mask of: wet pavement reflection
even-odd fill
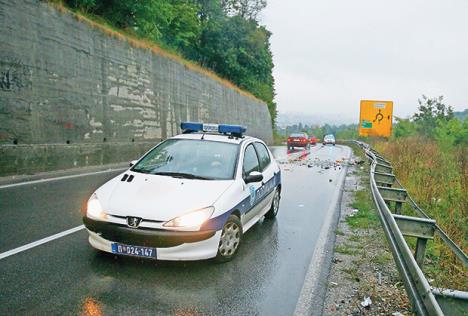
[[[261,220],[246,233],[236,258],[230,262],[219,265],[210,260],[191,262],[170,262],[121,257],[93,250],[88,244],[85,230],[3,260],[0,266],[1,279],[0,314],[9,314],[13,311],[17,314],[26,314],[137,315],[291,315],[294,311],[304,278],[327,210],[336,187],[329,179],[336,179],[342,170],[325,170],[321,173],[298,160],[329,159],[335,161],[342,158],[347,152],[343,146],[330,147],[314,146],[309,149],[288,152],[285,147],[272,147],[273,154],[281,163],[283,188],[279,214],[276,220]],[[73,186],[83,187],[85,179],[77,178],[61,187],[54,186],[55,194],[62,195],[71,194]],[[60,220],[74,222],[74,215]],[[103,182],[105,177],[96,177],[95,182]],[[39,190],[47,190],[47,185],[54,185],[46,183]],[[39,204],[41,197],[31,195]],[[27,293],[23,297],[18,293]]]

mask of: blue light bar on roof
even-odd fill
[[[181,122],[181,128],[184,133],[198,132],[202,131],[206,132],[228,134],[236,136],[242,136],[242,134],[246,132],[246,127],[238,125],[219,124],[207,124],[192,122]]]
[[[246,132],[246,127],[238,125],[231,125],[221,124],[223,125],[219,125],[219,127],[218,131],[221,133],[234,134],[241,135]]]
[[[186,122],[182,122],[181,125],[181,129],[185,132],[192,132],[203,131],[203,124],[201,123]]]

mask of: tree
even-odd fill
[[[149,39],[164,47],[174,49],[186,58],[194,61],[212,70],[267,103],[274,124],[276,117],[276,109],[274,85],[274,79],[272,74],[273,64],[270,42],[271,33],[256,20],[259,13],[266,5],[266,0],[144,0],[132,1],[110,0],[64,0],[71,6],[80,10],[103,17],[114,26],[143,38]]]
[[[413,135],[416,131],[416,129],[415,124],[408,119],[406,119],[395,117],[397,123],[394,127],[393,132],[394,137],[405,137]]]
[[[234,16],[238,15],[245,19],[249,20],[253,20],[257,21],[258,16],[261,10],[265,8],[267,4],[267,0],[221,0],[222,6],[225,12],[229,16]]]
[[[443,102],[443,96],[433,98],[429,98],[423,94],[422,99],[418,99],[419,106],[418,109],[418,113],[414,114],[413,119],[417,125],[418,131],[427,136],[431,136],[437,126],[439,121],[447,121],[451,120],[454,116],[452,107],[446,106]]]

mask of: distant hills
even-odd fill
[[[468,109],[463,110],[465,111],[456,111],[454,112],[454,116],[458,118],[463,121],[464,119],[468,117]]]
[[[330,114],[309,114],[294,112],[279,112],[277,116],[277,126],[284,127],[300,123],[305,124],[311,126],[320,126],[325,124],[336,125],[355,123],[359,120],[359,117],[350,113]]]

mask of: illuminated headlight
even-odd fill
[[[87,206],[87,217],[90,218],[102,220],[102,219],[106,219],[107,215],[103,210],[101,204],[98,199],[97,195],[94,193],[90,198],[88,201]]]
[[[214,207],[209,207],[198,210],[189,213],[175,218],[163,224],[164,227],[183,228],[191,228],[198,229],[206,220],[210,218],[214,211]]]

